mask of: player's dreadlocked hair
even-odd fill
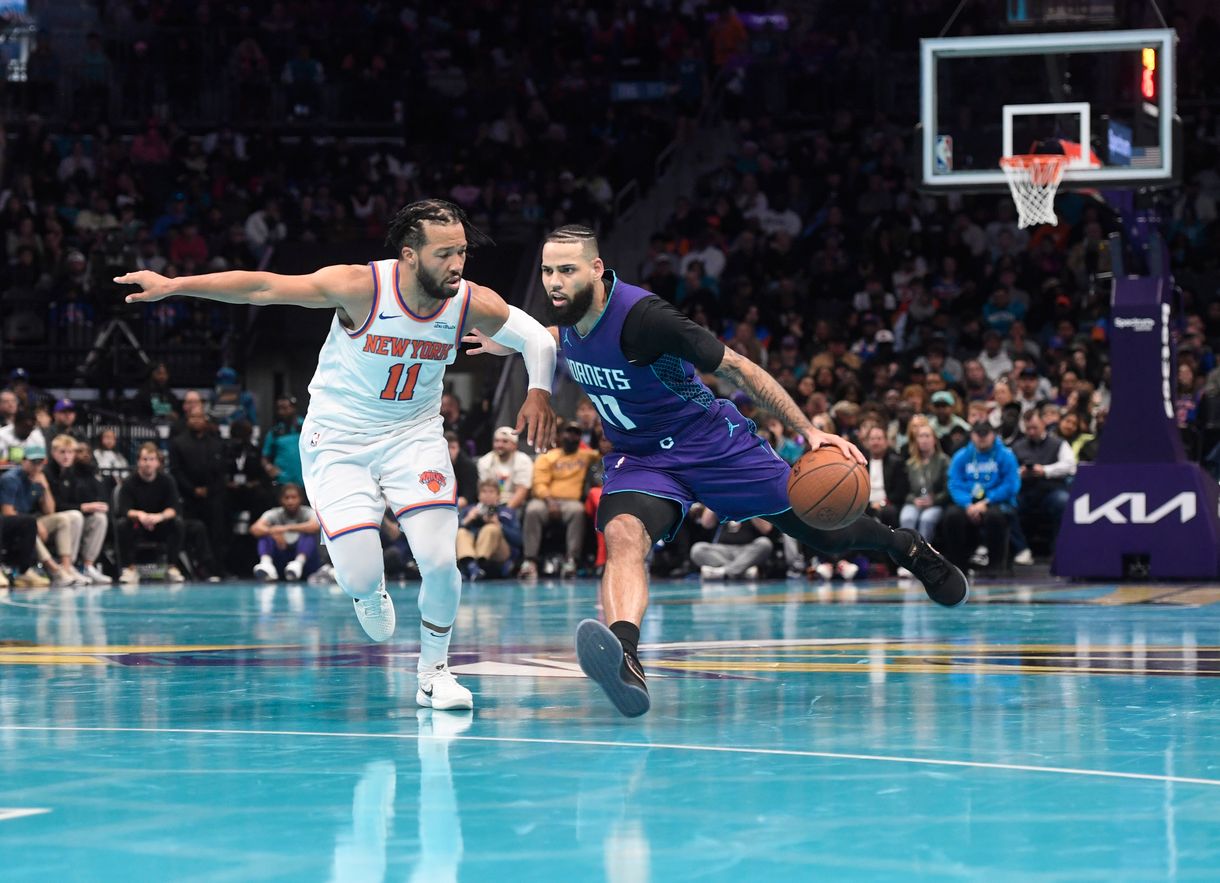
[[[593,230],[585,226],[576,224],[570,224],[561,226],[551,231],[547,236],[545,241],[566,244],[575,243],[581,245],[583,253],[590,258],[598,256],[599,252],[596,234]]]
[[[427,222],[445,225],[460,223],[465,231],[469,248],[494,244],[492,238],[472,225],[464,211],[456,204],[440,199],[424,199],[405,205],[391,220],[388,226],[386,245],[400,254],[404,247],[410,247],[417,251],[424,245],[426,238],[423,224]]]

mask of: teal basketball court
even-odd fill
[[[644,659],[651,675],[653,710],[640,720],[622,719],[576,668],[571,642],[575,624],[593,610],[594,584],[485,583],[466,588],[451,661],[476,695],[474,716],[416,709],[412,590],[398,586],[399,632],[388,646],[367,642],[345,596],[328,587],[240,584],[13,592],[0,601],[6,639],[0,650],[0,848],[6,881],[81,880],[511,880],[704,881],[1036,878],[1074,880],[1214,879],[1220,872],[1220,738],[1220,639],[1215,587],[997,583],[980,585],[964,609],[937,609],[916,585],[674,582],[658,584],[646,626]]]

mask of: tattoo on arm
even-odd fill
[[[791,433],[798,435],[809,435],[809,421],[799,407],[778,382],[759,366],[731,350],[726,349],[725,358],[715,373],[749,392],[759,409],[774,414]]]

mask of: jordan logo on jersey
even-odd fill
[[[446,477],[441,473],[433,470],[429,470],[421,473],[419,477],[419,482],[427,487],[433,493],[439,492],[446,484]]]
[[[445,361],[457,344],[434,341],[409,339],[371,334],[365,337],[363,352],[400,358],[407,356],[409,351],[409,359]]]

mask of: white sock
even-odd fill
[[[273,566],[273,560],[272,556],[268,555],[262,555],[260,559],[260,566]]]
[[[419,671],[431,670],[446,664],[453,625],[456,621],[461,593],[461,577],[456,565],[454,551],[456,547],[457,519],[452,509],[421,509],[401,519],[401,527],[416,557],[421,573],[421,583],[418,604],[421,621]],[[444,629],[443,633],[423,624],[430,623]]]
[[[452,627],[448,628],[443,634],[439,634],[421,621],[420,632],[420,641],[421,645],[417,671],[424,671],[436,668],[447,663],[447,656],[452,634]]]
[[[294,559],[297,563],[304,564],[307,560],[305,554],[298,554]]]

